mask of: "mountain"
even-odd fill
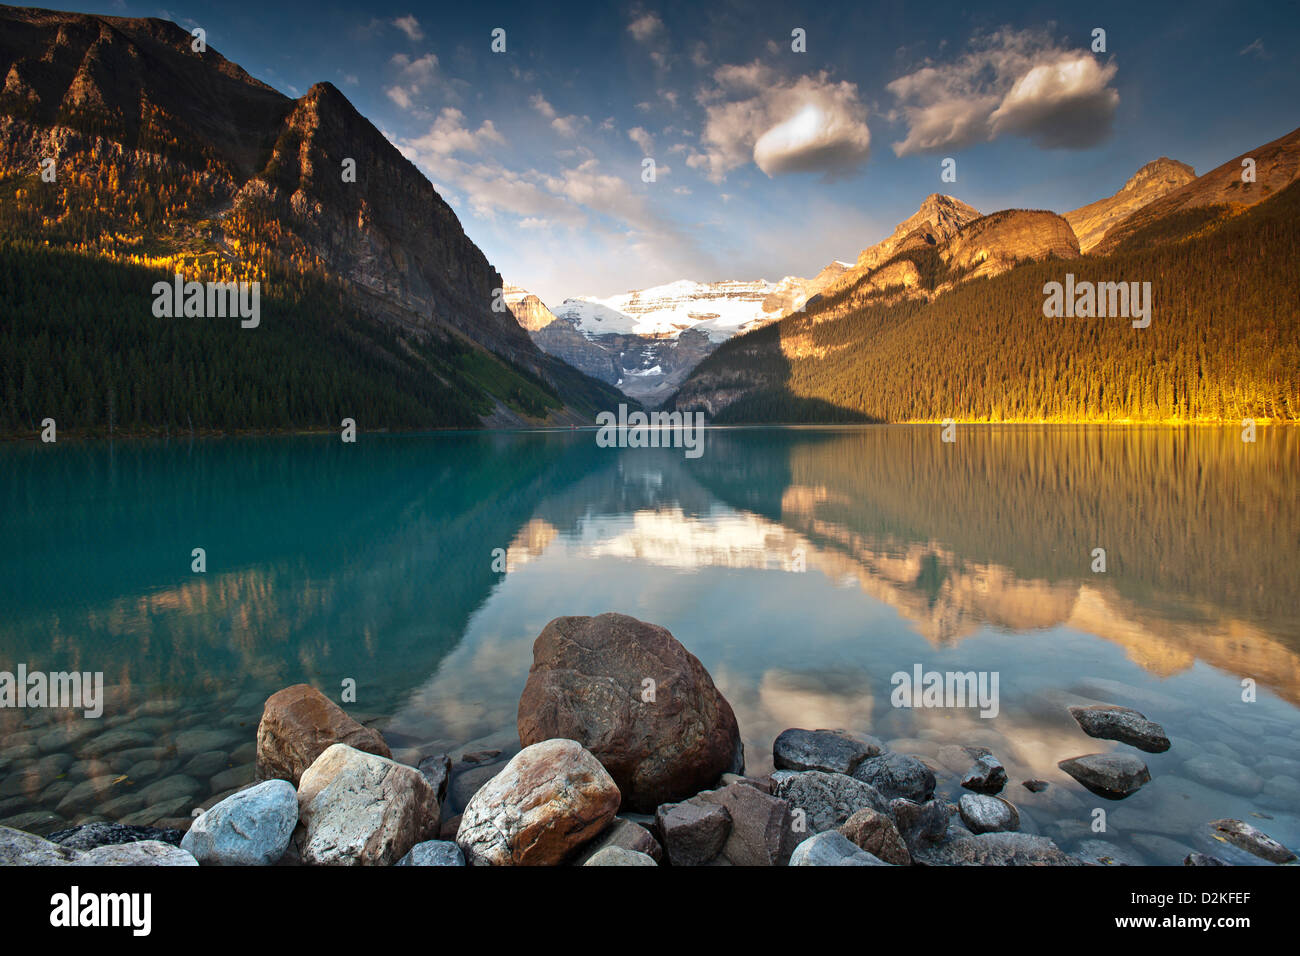
[[[1196,178],[1193,167],[1162,156],[1138,170],[1117,193],[1074,210],[1063,215],[1076,234],[1082,252],[1087,253],[1099,243],[1107,231],[1139,209]]]
[[[556,317],[537,296],[517,286],[507,284],[503,289],[503,296],[505,303],[520,326],[529,333],[540,331],[556,321]]]
[[[805,310],[725,343],[694,370],[668,405],[682,411],[703,411],[716,422],[935,421],[1209,421],[1300,418],[1300,188],[1291,164],[1298,132],[1254,151],[1264,200],[1249,206],[1211,202],[1238,189],[1223,177],[1241,163],[1233,161],[1150,202],[1111,228],[1103,241],[1082,257],[1070,223],[1051,213],[1011,209],[968,221],[943,243],[894,241],[890,258],[841,281]],[[1051,282],[1097,287],[1102,283],[1128,283],[1147,290],[1149,326],[1135,328],[1128,314],[1101,318],[1045,318],[1045,293]]]
[[[1191,223],[1206,223],[1235,215],[1283,191],[1300,177],[1300,128],[1275,140],[1232,159],[1143,206],[1109,229],[1096,249],[1103,253],[1115,250],[1123,243],[1146,232],[1145,242],[1161,241],[1157,233],[1162,223],[1174,225],[1173,236],[1180,236]],[[1254,162],[1254,182],[1243,182],[1243,162],[1248,159]]]
[[[671,394],[695,365],[733,335],[759,327],[797,309],[848,269],[847,263],[833,262],[811,279],[788,276],[775,283],[766,280],[702,282],[683,280],[605,298],[585,297],[567,299],[552,312],[533,294],[513,285],[507,288],[505,298],[519,323],[540,349],[593,377],[610,384],[636,400],[652,404]]]
[[[412,420],[368,421],[363,427],[586,421],[618,395],[538,350],[508,310],[492,308],[503,281],[426,178],[332,85],[320,82],[295,101],[255,79],[210,47],[195,53],[190,33],[165,20],[116,18],[0,6],[0,234],[9,240],[205,279],[260,281],[271,304],[291,297],[335,305],[315,318],[322,326],[339,325],[336,374],[377,361],[375,375],[357,389],[382,388],[383,367],[399,378],[424,378],[441,399]],[[142,407],[141,428],[200,421],[205,428],[237,427],[238,394],[217,415],[182,394],[167,394],[168,414]],[[167,360],[196,369],[229,346],[215,328],[184,345],[199,351],[171,354]],[[246,401],[273,387],[260,357],[244,380],[228,382]],[[281,427],[337,427],[333,415],[295,419],[296,396],[289,396]],[[93,376],[122,392],[136,385],[102,366]],[[67,425],[94,429],[107,423],[75,412]],[[55,158],[56,181],[39,176],[46,158]],[[76,359],[102,364],[107,357],[87,354]],[[309,348],[309,334],[289,348]],[[37,252],[10,250],[23,261]],[[365,361],[348,351],[366,349]]]

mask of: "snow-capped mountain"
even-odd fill
[[[810,280],[790,275],[775,283],[767,280],[727,280],[710,283],[682,280],[604,298],[588,297],[569,298],[551,311],[524,288],[506,286],[505,300],[520,323],[541,349],[651,405],[668,396],[693,368],[718,345],[737,334],[760,327],[802,307],[809,298],[829,285],[853,264],[835,261]]]

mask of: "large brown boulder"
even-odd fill
[[[377,731],[361,725],[319,691],[307,684],[296,684],[279,691],[267,699],[257,733],[256,774],[258,780],[283,779],[298,784],[304,771],[330,746],[340,742],[360,751],[391,759],[390,749]]]
[[[533,662],[518,708],[518,732],[524,746],[555,737],[577,740],[595,756],[618,784],[625,810],[652,813],[660,804],[681,801],[716,783],[723,772],[743,773],[743,747],[734,713],[702,664],[665,629],[621,614],[608,613],[593,617],[560,617],[548,623],[533,646]]]

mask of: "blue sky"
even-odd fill
[[[986,212],[1011,206],[1068,210],[1116,191],[1139,166],[1164,154],[1203,171],[1300,126],[1300,10],[1295,3],[1027,3],[696,3],[514,4],[169,2],[165,7],[112,0],[77,7],[87,12],[163,17],[206,30],[209,44],[259,78],[295,97],[320,80],[331,81],[429,176],[505,280],[531,289],[552,305],[571,295],[606,295],[683,278],[706,280],[813,275],[833,258],[852,260],[936,191],[950,193]],[[957,182],[941,182],[941,161],[956,159]],[[505,53],[490,50],[495,28],[505,29]],[[791,50],[795,28],[805,30],[806,52]],[[1095,28],[1105,29],[1106,52],[1092,51]],[[655,160],[655,181],[643,182],[644,159]]]

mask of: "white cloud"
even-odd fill
[[[459,109],[448,107],[443,109],[427,133],[405,143],[421,155],[447,156],[456,153],[478,153],[487,145],[505,145],[505,139],[496,129],[491,120],[485,120],[477,130],[472,130],[464,124],[465,116]]]
[[[393,25],[403,32],[412,42],[419,42],[424,38],[424,34],[416,17],[412,15],[407,15],[393,20]]]
[[[530,103],[535,111],[548,120],[556,117],[556,112],[552,105],[548,102],[543,94],[539,93],[535,93],[530,98]]]
[[[714,72],[714,84],[696,97],[707,112],[699,150],[688,156],[687,165],[703,171],[711,181],[720,182],[730,171],[752,161],[769,177],[790,172],[819,172],[832,176],[852,171],[866,161],[871,148],[865,108],[853,83],[832,81],[826,72],[791,79],[758,61],[749,64],[723,66]]]
[[[663,31],[664,27],[663,21],[654,13],[646,13],[635,18],[630,22],[627,29],[638,42],[647,42],[658,34]]]
[[[653,138],[644,128],[637,126],[628,131],[629,138],[640,147],[644,154],[648,156],[652,154],[654,150],[654,143]]]
[[[435,54],[429,53],[414,59],[405,54],[400,53],[393,56],[390,61],[391,65],[397,68],[400,82],[385,89],[386,95],[403,109],[409,109],[423,88],[436,78],[439,60]]]
[[[1117,69],[1114,63],[1103,63],[1086,50],[1067,50],[1056,45],[1049,37],[1036,31],[1001,31],[972,39],[972,50],[953,62],[939,65],[928,64],[891,82],[887,87],[899,101],[899,114],[908,126],[907,136],[892,146],[897,155],[959,148],[1007,134],[1023,136],[1043,147],[1079,148],[1097,143],[1107,135],[1120,95],[1110,86]]]

